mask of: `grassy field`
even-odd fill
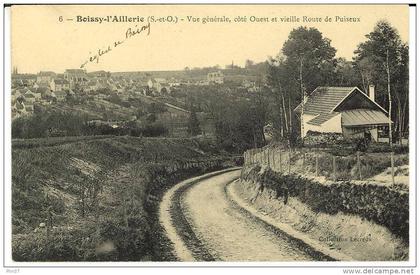
[[[267,165],[267,151],[270,151],[270,167],[277,171],[288,173],[289,165],[290,160],[290,172],[296,174],[311,178],[315,177],[317,181],[321,182],[332,181],[334,177],[333,163],[334,157],[336,162],[336,180],[341,181],[367,182],[387,185],[392,184],[390,166],[391,168],[391,154],[388,152],[360,152],[360,174],[357,162],[357,156],[356,152],[343,155],[336,155],[329,151],[325,150],[301,148],[289,151],[285,148],[275,147],[267,147],[265,153],[257,153],[256,161],[259,162],[263,161]],[[408,188],[409,184],[409,170],[408,172],[409,157],[408,153],[394,153],[395,179],[395,184]],[[316,178],[317,163],[318,158],[318,176]]]
[[[193,139],[172,139],[101,136],[99,137],[74,137],[24,140],[14,140],[12,144],[12,204],[13,258],[17,261],[81,261],[85,260],[128,261],[150,260],[150,231],[147,213],[144,207],[151,186],[175,181],[181,174],[176,172],[166,173],[167,169],[173,169],[176,164],[207,159],[217,159],[221,156],[209,141]]]

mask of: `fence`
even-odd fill
[[[349,156],[336,156],[321,150],[317,150],[303,149],[297,150],[282,148],[283,149],[266,147],[264,148],[250,149],[244,153],[244,166],[257,164],[269,166],[272,170],[285,174],[298,174],[318,177],[322,176],[332,181],[349,180],[365,180],[382,172],[388,169],[390,180],[394,185],[395,179],[396,166],[401,165],[408,164],[408,156],[404,155],[394,155],[394,153],[380,153],[366,154],[359,152]]]

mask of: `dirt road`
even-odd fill
[[[209,178],[191,180],[175,186],[163,199],[161,209],[161,221],[175,247],[180,260],[187,261],[202,260],[235,261],[307,261],[316,260],[313,255],[303,249],[287,236],[278,232],[260,220],[254,217],[233,203],[227,195],[225,190],[225,186],[240,176],[240,171],[236,170],[208,177]]]

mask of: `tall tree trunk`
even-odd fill
[[[402,128],[405,133],[407,131],[406,126],[406,111],[408,103],[408,95],[407,95],[404,100],[404,102],[402,110]]]
[[[281,101],[277,96],[276,98],[277,103],[278,101],[278,107],[280,119],[279,118],[280,126],[280,132],[281,138],[284,138],[285,129],[284,120],[284,114],[282,110],[283,110],[283,105]]]
[[[389,113],[388,111],[389,119],[389,142],[392,149],[393,144],[392,143],[392,101],[391,92],[390,77],[389,58],[389,51],[387,48],[386,55],[386,63],[387,81],[387,86],[389,105],[389,109],[388,107]]]
[[[303,72],[302,74],[303,68],[303,57],[300,57],[300,61],[299,74],[300,81],[301,99],[301,133],[302,143],[303,145],[304,129],[304,116],[303,118],[304,112],[304,102],[305,96],[303,84]]]
[[[282,100],[282,104],[284,115],[284,122],[286,123],[284,123],[286,131],[286,133],[289,133],[288,121],[286,108],[285,103],[284,96],[285,95],[281,94]]]
[[[290,93],[288,97],[288,101],[289,117],[289,128],[291,134],[292,132],[292,115],[291,104]]]
[[[398,95],[397,98],[396,96],[398,105],[397,103],[397,105],[398,123],[398,130],[399,144],[402,145],[402,106],[401,99]]]
[[[392,101],[391,92],[390,77],[389,58],[389,51],[387,48],[386,57],[386,61],[387,81],[387,85],[389,104],[389,141],[391,149],[391,170],[392,180],[392,184],[395,184],[394,177],[394,154],[393,150],[392,133],[392,121],[391,117],[392,113]]]
[[[255,124],[253,124],[253,130],[252,128],[253,136],[253,142],[254,148],[257,148],[256,133]]]

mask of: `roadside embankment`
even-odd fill
[[[116,137],[109,136],[97,138],[68,138],[21,140],[12,146],[12,235],[12,256],[15,261],[149,261],[160,256],[160,246],[164,252],[166,247],[171,244],[160,238],[159,231],[155,224],[155,209],[164,190],[183,179],[206,172],[237,165],[231,156],[219,154],[208,143],[193,139],[183,139]],[[170,255],[162,259],[171,260]]]
[[[303,233],[316,242],[323,244],[331,249],[345,254],[355,260],[383,261],[408,259],[408,192],[403,188],[363,184],[352,184],[348,182],[325,184],[294,175],[283,175],[267,169],[262,174],[259,166],[245,166],[242,171],[241,181],[235,182],[232,187],[236,194],[251,206],[278,221],[292,227],[296,231]],[[268,181],[264,183],[265,189],[255,201],[251,202],[256,192],[256,185],[257,181]],[[279,187],[287,187],[289,196],[286,204],[284,204],[284,195]],[[280,198],[276,199],[278,193]]]

